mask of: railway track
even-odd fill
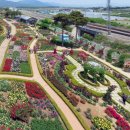
[[[130,37],[130,30],[128,29],[123,29],[115,27],[112,26],[111,28],[111,32],[114,33],[126,36]],[[108,31],[108,30],[107,26],[103,25],[97,24],[88,23],[87,26],[87,27],[95,29],[104,31]]]

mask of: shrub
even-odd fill
[[[62,125],[58,119],[52,120],[47,120],[33,119],[31,122],[31,130],[64,130],[62,126]]]
[[[6,92],[11,90],[11,86],[10,86],[9,82],[8,82],[5,80],[0,80],[0,91]]]
[[[30,64],[29,66],[28,62],[22,62],[20,65],[20,67],[21,73],[30,74],[31,74]]]
[[[53,37],[53,40],[52,38],[51,43],[55,44],[59,46],[62,46],[62,41],[57,37]],[[64,46],[67,47],[71,47],[72,49],[73,45],[73,42],[71,41],[64,41]]]
[[[94,40],[93,39],[93,37],[92,36],[88,34],[85,34],[82,36],[90,41]]]
[[[21,120],[25,122],[28,122],[29,120],[29,116],[32,111],[32,106],[28,103],[24,103],[22,104],[17,104],[13,106],[12,107],[10,113],[11,118],[15,120]]]

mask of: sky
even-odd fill
[[[70,5],[77,6],[85,7],[98,6],[106,6],[107,0],[40,0],[38,1],[49,2],[51,3],[52,2],[61,4],[67,6],[72,6]],[[111,5],[114,6],[130,6],[130,0],[111,0]],[[20,1],[18,0],[9,0],[12,1]]]

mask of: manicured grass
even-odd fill
[[[28,62],[22,62],[20,65],[21,73],[30,74],[31,74],[30,64],[29,66]]]
[[[52,45],[47,44],[43,44],[41,47],[41,50],[54,50],[55,47]]]

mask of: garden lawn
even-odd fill
[[[45,120],[33,119],[31,123],[31,129],[34,130],[64,130],[62,126],[60,121],[57,119],[53,120],[55,121],[51,120]]]
[[[31,71],[30,66],[28,62],[22,62],[20,65],[21,73],[30,74],[31,74]]]
[[[41,46],[41,50],[54,50],[55,46],[54,48],[54,45],[44,44]]]

